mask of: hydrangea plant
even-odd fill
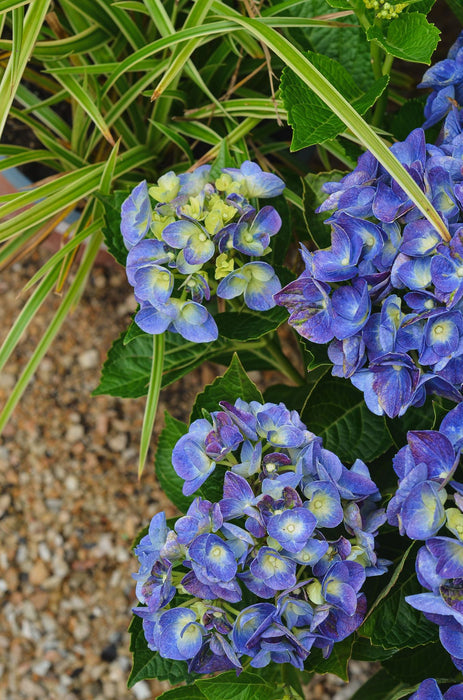
[[[351,2],[370,43],[374,76],[363,94],[342,65],[312,52],[284,69],[280,103],[294,131],[293,148],[318,144],[323,163],[333,152],[350,171],[306,175],[301,198],[292,174],[275,175],[263,151],[217,144],[215,163],[166,170],[152,187],[144,180],[121,199],[116,232],[108,241],[122,261],[139,306],[132,325],[111,348],[99,392],[148,396],[142,440],[147,450],[159,389],[210,359],[229,368],[196,397],[188,425],[167,414],[154,462],[160,485],[180,512],[171,520],[159,511],[134,544],[137,606],[130,626],[134,663],[128,685],[153,677],[179,686],[162,694],[167,699],[296,700],[314,673],[334,672],[347,681],[349,659],[381,662],[381,668],[352,698],[463,700],[463,610],[463,487],[459,475],[463,435],[463,208],[461,74],[462,34],[445,59],[425,72],[421,86],[431,92],[412,124],[406,107],[407,133],[387,148],[369,128],[358,131],[356,118],[377,100],[369,119],[378,127],[387,107],[386,85],[393,57],[414,51],[406,41],[399,51],[396,38],[433,32],[413,3]],[[333,98],[350,130],[347,140],[341,121],[326,114],[315,86],[326,77],[341,87]],[[240,16],[240,27],[248,27],[283,55],[287,40],[266,22]],[[268,369],[280,371],[291,384],[276,384]],[[301,260],[297,261],[290,239],[301,243]],[[262,394],[247,374],[257,369]],[[363,153],[350,142],[357,137],[369,150]],[[263,109],[247,92],[248,109]],[[384,126],[392,130],[402,117],[400,112]],[[315,224],[308,245],[304,223]],[[237,18],[221,4],[225,19]]]

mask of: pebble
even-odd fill
[[[45,564],[42,560],[38,559],[33,565],[29,573],[29,580],[32,585],[37,586],[43,583],[49,575],[49,570]]]
[[[83,352],[78,356],[78,362],[80,366],[84,369],[91,369],[97,367],[100,363],[100,359],[98,350],[94,349],[90,349]]]
[[[65,440],[70,443],[74,443],[80,440],[84,437],[85,432],[84,427],[80,424],[71,424],[66,432]]]

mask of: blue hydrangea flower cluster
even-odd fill
[[[142,618],[147,645],[163,657],[188,661],[190,671],[201,673],[230,669],[240,671],[245,660],[258,669],[270,663],[290,663],[301,670],[313,646],[320,648],[327,657],[336,643],[351,634],[362,623],[366,610],[366,599],[361,590],[366,577],[384,573],[389,562],[377,558],[374,538],[387,515],[377,506],[380,495],[365,464],[358,459],[349,470],[301,421],[298,413],[278,404],[238,401],[233,405],[223,401],[211,417],[195,420],[173,449],[172,465],[184,482],[184,494],[194,494],[216,469],[223,472],[223,497],[215,503],[196,496],[185,516],[178,518],[172,530],[167,525],[163,512],[153,517],[148,533],[134,549],[141,566],[135,577],[137,597],[143,605],[133,611]]]
[[[432,88],[432,92],[428,96],[424,110],[425,120],[422,128],[426,129],[440,121],[450,110],[453,104],[463,105],[463,31],[449,50],[447,59],[439,62],[428,69],[423,76],[423,80],[417,87]]]
[[[281,228],[281,218],[273,206],[265,206],[258,210],[250,203],[249,199],[275,197],[283,192],[285,185],[276,175],[262,171],[256,163],[245,161],[240,168],[223,168],[218,179],[211,179],[211,166],[205,165],[190,173],[176,174],[170,171],[159,179],[156,186],[148,188],[146,181],[139,183],[123,203],[121,211],[121,231],[127,250],[127,275],[140,308],[135,317],[136,324],[148,333],[159,334],[169,330],[193,342],[207,342],[217,339],[218,332],[215,320],[203,304],[215,294],[220,298],[230,300],[242,295],[248,308],[262,312],[274,306],[273,295],[282,287],[271,265],[257,259],[270,252],[270,240]]]
[[[463,403],[445,415],[439,430],[413,431],[408,433],[408,444],[399,451],[394,460],[394,468],[399,477],[399,488],[387,506],[388,523],[399,526],[400,532],[415,540],[425,540],[425,544],[419,551],[416,563],[417,575],[420,583],[431,592],[406,597],[406,601],[415,608],[422,611],[429,620],[438,624],[441,643],[449,653],[458,669],[463,671],[463,484],[453,479],[459,466],[463,443]],[[453,536],[437,535],[444,525]],[[449,496],[452,501],[450,507],[446,507]],[[446,493],[451,486],[452,494]]]
[[[463,684],[458,684],[450,687],[443,695],[435,679],[425,679],[420,685],[417,691],[410,696],[409,700],[462,700],[463,696]]]
[[[304,337],[316,343],[329,343],[328,354],[334,365],[332,374],[347,378],[364,393],[366,404],[373,413],[393,417],[403,414],[409,406],[422,406],[428,393],[439,394],[457,402],[462,401],[463,361],[463,177],[461,165],[463,142],[463,113],[454,108],[446,119],[439,145],[426,145],[423,129],[415,129],[404,142],[393,144],[391,150],[427,195],[447,225],[452,240],[445,242],[373,156],[367,152],[360,157],[356,169],[338,182],[327,183],[328,199],[319,207],[319,211],[336,210],[326,221],[332,225],[331,247],[313,252],[301,249],[306,268],[301,276],[275,295],[275,300],[290,311],[289,323]]]

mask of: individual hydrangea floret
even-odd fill
[[[136,592],[141,605],[133,611],[142,618],[144,632],[149,648],[166,658],[188,661],[190,671],[205,673],[230,669],[240,670],[245,662],[256,668],[272,663],[290,663],[301,670],[313,646],[321,648],[326,658],[335,644],[356,630],[365,616],[366,600],[361,590],[366,578],[382,574],[389,563],[376,557],[375,538],[386,517],[384,510],[378,507],[379,493],[365,464],[358,459],[349,469],[303,424],[298,413],[281,404],[238,401],[224,402],[206,418],[195,420],[173,448],[172,464],[175,471],[184,481],[183,491],[188,497],[208,489],[211,480],[214,494],[220,487],[221,497],[215,503],[197,494],[185,515],[178,517],[172,529],[168,527],[163,513],[154,516],[148,533],[134,549],[140,563]]]
[[[432,92],[428,96],[424,111],[426,119],[423,125],[424,130],[438,122],[450,111],[453,101],[463,106],[463,31],[449,50],[447,58],[430,67],[425,73],[421,82],[417,87],[432,88]]]
[[[409,700],[461,700],[463,697],[463,684],[454,685],[445,692],[442,693],[435,679],[425,679],[420,685],[417,691],[410,696]]]
[[[272,296],[282,288],[272,265],[258,259],[271,252],[271,240],[278,232],[282,224],[280,216],[272,205],[256,208],[256,198],[276,197],[283,192],[285,185],[277,175],[265,172],[255,163],[246,160],[239,168],[224,168],[217,179],[212,178],[210,165],[201,166],[191,173],[176,174],[172,171],[161,176],[155,186],[149,188],[145,180],[136,186],[121,207],[121,233],[127,249],[127,275],[140,308],[135,317],[136,324],[147,333],[158,334],[168,331],[179,334],[191,342],[210,342],[218,338],[217,325],[205,304],[215,296],[229,301],[242,296],[247,307],[257,311],[265,311],[276,305]]]

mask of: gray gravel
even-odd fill
[[[135,598],[131,573],[138,568],[130,552],[130,541],[155,513],[164,508],[171,517],[176,509],[164,499],[152,473],[152,459],[140,482],[137,478],[137,459],[144,400],[121,400],[109,397],[90,397],[91,390],[97,385],[101,362],[113,339],[127,327],[134,304],[130,290],[118,268],[96,267],[80,305],[70,316],[4,432],[0,450],[0,579],[1,618],[0,629],[0,698],[7,700],[129,700],[148,700],[166,689],[165,683],[141,682],[128,692],[125,684],[131,666],[127,628]],[[16,353],[0,376],[0,402],[4,402],[51,318],[59,299],[53,296],[31,326]],[[20,290],[40,263],[36,255],[31,262],[18,264],[1,274],[0,328],[7,330],[24,302]],[[177,417],[184,417],[198,389],[215,377],[214,368],[204,367],[162,394],[158,416],[167,408]],[[358,684],[356,679],[365,674],[365,665],[357,664],[350,690],[336,678],[315,678],[307,692],[307,698],[346,700]],[[153,447],[160,427],[159,420],[153,438]]]

